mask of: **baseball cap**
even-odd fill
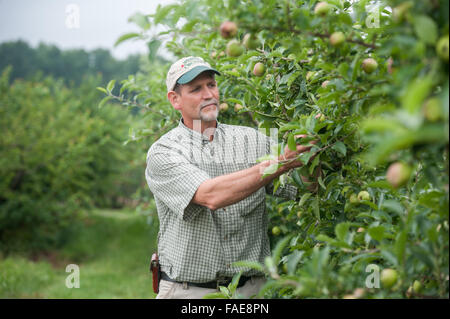
[[[172,64],[167,74],[166,83],[167,88],[168,92],[172,90],[177,82],[181,84],[185,84],[191,81],[201,73],[205,71],[212,71],[219,75],[222,75],[216,69],[212,68],[210,64],[206,62],[200,57],[189,56],[181,59]]]

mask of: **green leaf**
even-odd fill
[[[283,239],[279,241],[273,251],[273,260],[275,264],[278,264],[280,259],[281,254],[283,250],[289,242],[289,241],[292,237],[292,235],[290,235],[283,238]]]
[[[143,14],[138,12],[139,13],[136,13],[127,20],[130,22],[132,22],[139,26],[141,28],[145,30],[149,29],[150,25],[150,24],[146,15]]]
[[[281,165],[277,163],[273,163],[264,169],[263,173],[262,178],[264,178],[275,173],[279,168],[280,166]]]
[[[310,193],[307,193],[303,194],[299,202],[299,205],[300,207],[303,206],[306,201],[310,198],[312,194]]]
[[[324,184],[321,176],[320,175],[317,179],[318,182],[321,187],[325,190],[326,190],[326,186]]]
[[[242,274],[242,272],[239,272],[234,275],[232,280],[228,287],[228,288],[232,295],[234,294],[239,282],[240,278]]]
[[[346,147],[344,143],[340,141],[336,142],[332,147],[332,149],[333,149],[340,153],[344,156],[346,156]]]
[[[279,130],[280,133],[291,130],[301,129],[301,125],[297,123],[289,123],[282,125]]]
[[[415,17],[413,22],[415,31],[420,40],[428,44],[435,44],[437,40],[438,36],[438,28],[435,22],[429,17],[425,15],[420,15]]]
[[[103,98],[98,105],[98,108],[102,108],[108,101],[112,99],[112,96],[107,96]]]
[[[382,226],[374,226],[369,228],[368,230],[368,234],[374,239],[378,241],[380,241],[385,238],[385,234],[386,230],[384,226],[380,225]]]
[[[399,264],[402,264],[405,256],[406,245],[407,239],[407,230],[405,229],[403,230],[397,234],[397,236],[395,240],[395,251],[397,258]]]
[[[148,43],[149,55],[149,60],[152,61],[156,58],[156,55],[158,50],[161,45],[161,41],[157,39],[153,39]]]
[[[297,264],[301,259],[305,252],[306,251],[295,250],[294,252],[287,256],[287,266],[288,272],[289,274],[293,274],[295,272]]]
[[[297,147],[295,140],[294,134],[292,133],[290,133],[288,139],[288,146],[291,151],[296,151],[296,145]]]
[[[228,299],[228,296],[225,295],[221,292],[213,292],[215,293],[206,294],[204,297],[203,295],[203,299]]]
[[[101,87],[97,87],[96,89],[106,94],[108,94],[107,90],[105,88]]]
[[[228,297],[231,297],[230,292],[227,287],[221,286],[219,286],[219,288],[222,294]]]
[[[315,153],[316,152],[311,149],[310,151],[306,152],[300,154],[299,157],[301,161],[304,165],[307,165],[310,159]]]
[[[240,267],[253,269],[258,271],[259,272],[264,273],[264,266],[257,262],[253,261],[238,261],[232,263],[232,266],[236,267]]]
[[[313,202],[313,210],[315,217],[316,215],[317,220],[320,220],[320,215],[319,202],[319,198],[320,197],[316,196],[314,201]]]
[[[114,47],[118,46],[121,43],[127,40],[138,37],[141,35],[138,33],[126,33],[119,37],[115,43],[114,42]]]
[[[111,80],[107,85],[106,89],[110,94],[111,92],[114,88],[116,80]]]
[[[345,222],[341,223],[339,223],[335,228],[335,232],[338,239],[345,242],[346,237],[348,233],[349,228],[351,225],[351,223]]]
[[[417,78],[409,85],[402,97],[402,107],[412,114],[420,110],[424,100],[429,94],[432,88],[433,82],[431,76],[426,76],[428,77],[423,77]]]

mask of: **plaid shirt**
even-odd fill
[[[265,193],[272,193],[273,187],[272,183],[260,189],[248,197],[232,205],[213,211],[205,207],[190,202],[201,183],[212,178],[245,169],[255,165],[258,158],[270,153],[271,139],[257,130],[249,127],[222,124],[218,122],[215,131],[213,141],[209,142],[208,138],[202,134],[186,127],[180,119],[179,125],[163,136],[150,147],[147,156],[146,180],[155,200],[160,226],[158,237],[158,252],[162,270],[171,278],[178,281],[197,282],[206,282],[225,277],[231,277],[240,270],[246,276],[258,275],[254,269],[231,266],[234,261],[249,261],[264,262],[265,257],[271,254],[267,232],[268,220],[265,204]],[[279,186],[275,195],[294,200],[297,194],[297,188],[291,185]]]

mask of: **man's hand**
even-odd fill
[[[308,146],[300,145],[296,144],[296,150],[294,151],[290,149],[286,144],[286,146],[284,150],[284,154],[280,155],[279,159],[282,163],[286,163],[284,166],[289,169],[295,168],[298,167],[303,166],[303,163],[298,159],[297,158],[299,154],[309,151],[312,147],[313,146]],[[295,137],[296,139],[301,138],[305,138],[308,136],[303,134],[301,135],[296,135]],[[318,140],[314,140],[309,142],[309,144],[316,144]]]

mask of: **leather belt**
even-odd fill
[[[227,286],[231,283],[232,279],[233,278],[224,278],[218,280],[202,283],[186,282],[187,285],[192,286],[198,287],[202,288],[217,289],[221,286]],[[237,286],[239,288],[245,285],[246,282],[251,279],[251,277],[245,276],[241,276],[239,282]],[[183,284],[184,282],[177,281],[173,279],[170,278],[166,273],[162,272],[161,273],[161,279],[164,280]]]

